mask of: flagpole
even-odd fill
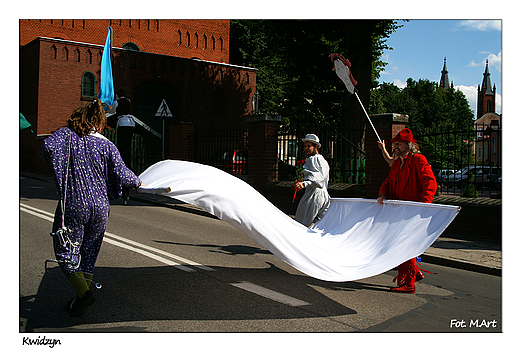
[[[356,91],[354,93],[356,96],[367,118],[370,123],[371,126],[373,130],[376,135],[376,136],[380,143],[381,142],[382,142],[371,120],[360,99]]]

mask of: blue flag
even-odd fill
[[[112,28],[108,26],[108,32],[105,44],[102,55],[101,65],[100,84],[99,93],[98,97],[102,103],[106,104],[110,107],[112,106],[114,99],[114,88],[112,70],[112,64],[111,60],[112,54]]]

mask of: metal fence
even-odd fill
[[[279,133],[278,140],[278,170],[279,180],[295,180],[296,175],[297,161],[302,160],[306,158],[301,140],[306,134],[311,133],[316,134],[319,138],[322,145],[320,152],[325,158],[329,164],[330,168],[330,183],[347,183],[364,184],[365,180],[365,153],[363,149],[364,142],[365,128],[362,123],[350,123],[344,122],[337,124],[313,124],[305,126],[297,125],[282,128]]]
[[[502,169],[502,133],[500,124],[493,120],[492,124],[476,124],[461,130],[455,130],[432,128],[417,136],[421,151],[427,158],[437,179],[441,194],[488,197],[501,193]],[[314,133],[319,137],[322,145],[320,152],[330,165],[330,183],[342,183],[365,184],[365,158],[364,145],[365,127],[363,123],[344,122],[336,125],[329,124],[295,125],[281,128],[278,134],[278,154],[277,173],[280,181],[293,181],[296,177],[297,162],[306,158],[301,140],[307,133]],[[248,141],[248,131],[245,125],[222,128],[197,130],[189,136],[192,149],[191,160],[218,167],[234,175],[246,178],[248,173],[247,159]],[[154,163],[161,160],[161,151],[148,135],[134,134],[132,142],[132,159],[130,167],[138,174]],[[117,131],[105,129],[104,135],[117,144]]]
[[[132,171],[138,175],[151,165],[161,160],[162,160],[162,151],[156,137],[151,135],[134,133],[132,137],[131,152],[131,160],[130,165],[127,165]],[[103,131],[103,135],[112,142],[117,145],[117,129],[108,129],[108,128]]]
[[[427,157],[437,179],[441,194],[488,197],[501,192],[502,170],[502,141],[501,126],[494,122],[490,124],[474,124],[463,130],[454,130],[431,128],[422,135],[416,136],[420,143],[421,152]]]
[[[218,128],[197,129],[193,134],[189,136],[191,145],[193,146],[193,151],[190,159],[199,163],[215,166],[234,175],[245,178],[248,173],[247,153],[248,145],[248,133],[246,125],[237,125]]]

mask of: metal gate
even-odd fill
[[[311,133],[316,134],[319,138],[322,146],[320,152],[325,158],[329,164],[330,170],[329,174],[331,183],[346,183],[365,184],[365,158],[364,145],[365,127],[363,123],[349,122],[334,124],[313,124],[305,126],[298,125],[282,128],[279,133],[278,140],[278,170],[279,180],[283,180],[290,181],[295,179],[297,162],[306,158],[301,140],[306,134]]]
[[[243,125],[233,126],[218,128],[197,129],[190,137],[190,145],[193,145],[193,154],[190,159],[199,163],[213,166],[245,179],[248,173],[248,160],[247,156],[248,144],[248,134],[247,127]]]

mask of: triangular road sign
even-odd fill
[[[155,117],[172,118],[173,118],[173,116],[167,104],[165,99],[163,99],[155,115]]]

